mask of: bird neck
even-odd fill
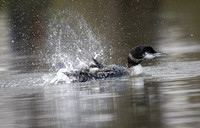
[[[140,63],[143,59],[139,59],[135,58],[130,54],[128,56],[128,68],[132,68],[131,67],[139,65]]]

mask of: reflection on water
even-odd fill
[[[157,82],[149,80],[145,80],[145,83],[142,78],[123,79],[107,81],[92,82],[85,84],[78,84],[63,85],[39,87],[23,88],[12,88],[12,90],[5,88],[1,89],[1,111],[1,126],[4,127],[8,126],[12,127],[16,126],[21,127],[53,127],[57,128],[64,127],[128,127],[182,127],[186,126],[189,127],[199,127],[199,100],[198,100],[200,88],[195,84],[199,81],[199,77],[194,77],[190,79],[173,81]],[[144,83],[144,85],[140,84]]]
[[[180,1],[158,0],[152,0],[145,2],[140,0],[130,1],[117,0],[105,1],[69,1],[59,0],[55,1],[39,0],[32,1],[20,0],[13,1],[0,1],[0,78],[0,127],[8,128],[21,127],[34,127],[42,128],[46,127],[59,128],[71,127],[82,128],[107,127],[120,128],[135,127],[142,128],[146,127],[153,128],[171,128],[175,127],[180,128],[196,128],[200,127],[200,90],[199,86],[200,80],[200,53],[199,22],[200,18],[198,15],[200,5],[198,0],[192,2],[184,0]],[[143,63],[145,74],[140,76],[129,76],[110,80],[68,84],[64,83],[50,83],[56,75],[56,71],[60,68],[64,68],[68,70],[76,69],[89,63],[90,59],[94,56],[103,62],[109,64],[115,63],[126,66],[126,57],[131,48],[139,44],[143,44],[152,45],[156,50],[168,53],[167,57],[154,60]]]

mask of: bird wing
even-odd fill
[[[101,69],[104,68],[104,65],[98,62],[96,59],[92,58],[94,62],[98,69],[99,68]]]

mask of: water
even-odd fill
[[[83,3],[80,1],[43,1],[42,3],[35,1],[18,3],[17,1],[13,2],[1,2],[0,21],[0,112],[0,127],[7,128],[47,127],[60,128],[72,127],[79,128],[97,127],[100,128],[125,128],[130,127],[147,128],[196,128],[200,127],[200,89],[199,85],[200,81],[200,56],[199,19],[198,12],[200,11],[198,1],[189,2],[187,1],[169,1],[165,0],[144,2],[139,0],[130,2],[118,1],[112,0],[107,2],[87,1]],[[102,62],[106,64],[117,64],[125,66],[127,55],[131,48],[139,44],[147,44],[152,46],[158,51],[168,53],[168,56],[156,59],[142,63],[145,73],[144,75],[136,76],[129,76],[108,80],[93,81],[82,83],[70,83],[69,79],[59,71],[64,70],[77,70],[89,64],[92,57],[95,57]]]

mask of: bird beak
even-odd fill
[[[157,53],[153,53],[153,56],[158,57],[167,56],[167,54],[165,53],[155,52]]]
[[[145,60],[152,59],[156,57],[166,56],[168,54],[164,53],[157,52],[155,53],[147,53],[146,51],[144,58]]]

